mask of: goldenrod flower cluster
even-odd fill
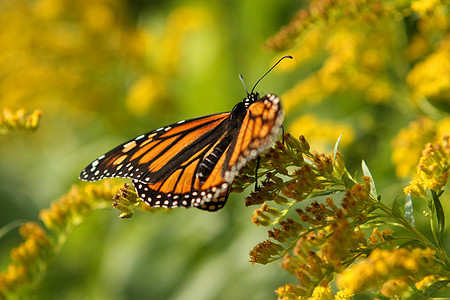
[[[273,50],[287,52],[297,58],[293,64],[280,67],[280,71],[296,75],[297,82],[282,95],[284,106],[288,112],[302,110],[303,116],[294,121],[291,130],[307,136],[309,141],[320,147],[338,134],[344,132],[342,146],[365,134],[383,136],[384,132],[374,132],[379,128],[394,128],[384,123],[392,121],[387,117],[378,118],[361,110],[356,113],[358,125],[350,128],[342,124],[341,115],[338,121],[322,122],[319,114],[328,114],[328,108],[343,102],[357,108],[369,103],[374,107],[388,107],[393,116],[411,121],[407,128],[396,128],[397,135],[392,141],[392,159],[396,168],[396,176],[404,178],[416,174],[414,179],[404,192],[427,200],[429,211],[424,213],[429,217],[434,242],[415,229],[412,199],[408,194],[404,210],[396,199],[392,208],[387,207],[376,193],[370,172],[366,170],[361,181],[354,180],[345,168],[345,162],[338,152],[327,155],[301,152],[305,158],[296,164],[289,161],[272,162],[279,158],[271,156],[271,168],[260,173],[267,176],[262,184],[261,193],[253,193],[246,204],[260,204],[251,221],[259,225],[279,225],[269,232],[269,240],[264,243],[264,247],[255,247],[250,255],[253,262],[267,263],[284,256],[282,267],[298,278],[299,285],[288,284],[276,290],[280,299],[311,298],[316,287],[326,287],[334,275],[345,271],[353,285],[345,286],[359,293],[372,289],[382,296],[422,295],[419,286],[430,295],[448,284],[450,261],[443,245],[445,218],[442,198],[448,178],[449,161],[448,138],[450,134],[450,121],[446,113],[450,111],[450,50],[450,2],[437,0],[427,1],[331,0],[315,0],[295,15],[292,21],[267,42],[266,47]],[[416,269],[400,265],[423,254],[429,264],[418,277],[411,276]],[[359,276],[357,270],[371,269],[372,265],[383,266],[393,277]],[[373,264],[346,270],[355,262],[366,257],[373,258]],[[398,236],[387,224],[396,224],[408,233],[404,236]],[[296,173],[304,174],[309,167],[312,171],[307,180],[296,177]],[[390,266],[389,255],[398,260]],[[339,127],[338,133],[328,129],[334,126]],[[309,72],[301,73],[302,67],[308,68]],[[397,266],[402,275],[394,274]],[[276,165],[288,166],[284,171]],[[423,248],[409,248],[418,244]],[[302,165],[304,161],[309,162],[307,167]]]
[[[39,106],[43,112],[66,110],[68,104],[75,114],[76,109],[113,112],[113,108],[126,107],[131,114],[141,115],[147,113],[159,101],[164,102],[170,95],[170,84],[180,71],[187,36],[191,33],[207,27],[211,20],[210,12],[201,7],[191,6],[178,6],[171,11],[161,30],[149,29],[144,25],[131,19],[132,14],[128,11],[134,6],[118,0],[81,0],[74,3],[63,0],[39,0],[30,2],[6,0],[1,4],[0,22],[3,26],[0,38],[0,81],[2,89],[2,104],[11,108],[22,107]]]
[[[281,267],[296,277],[299,284],[287,284],[276,289],[279,299],[316,299],[321,297],[325,299],[349,299],[353,292],[362,292],[372,289],[386,296],[411,294],[410,284],[416,284],[428,289],[430,280],[446,282],[448,273],[442,263],[448,260],[445,253],[428,240],[420,233],[397,211],[384,205],[373,190],[373,179],[367,174],[358,182],[351,177],[345,167],[345,161],[339,153],[328,155],[311,153],[307,141],[302,137],[298,140],[286,133],[268,153],[262,156],[258,176],[262,180],[257,191],[253,192],[246,200],[246,205],[261,205],[254,212],[252,223],[262,226],[274,226],[268,233],[268,239],[256,245],[249,254],[252,263],[267,264],[282,258]],[[445,147],[429,146],[422,168],[426,173],[432,170],[443,178],[448,170],[447,161],[449,156],[447,143]],[[248,165],[234,182],[233,190],[239,190],[255,182],[254,166]],[[409,231],[410,237],[397,237],[391,228],[378,229],[388,223],[395,223]],[[329,292],[326,288],[338,274],[342,274],[339,286],[344,289],[335,294]],[[396,239],[419,243],[428,248],[396,248]],[[420,283],[428,275],[435,275],[426,283]],[[365,257],[369,259],[357,262]],[[372,230],[369,236],[368,228]],[[308,200],[308,204],[302,203]]]
[[[177,76],[183,63],[182,51],[186,37],[191,33],[209,26],[212,18],[209,12],[201,7],[187,6],[180,6],[175,8],[170,12],[162,32],[150,32],[149,53],[151,70],[143,74],[133,82],[129,90],[126,100],[126,107],[133,113],[137,115],[146,115],[157,102],[163,102],[170,94],[170,80]]]
[[[420,154],[423,148],[426,144],[440,141],[444,135],[450,134],[450,117],[444,118],[436,122],[430,118],[422,116],[415,120],[411,121],[408,127],[401,130],[392,142],[393,151],[392,154],[392,160],[396,166],[396,173],[398,177],[406,177],[414,174],[415,170],[420,158]]]
[[[73,186],[67,195],[52,203],[51,207],[41,211],[40,216],[45,228],[34,222],[28,222],[22,225],[20,229],[20,233],[25,240],[21,245],[11,251],[11,257],[12,261],[6,270],[0,273],[0,299],[11,297],[15,299],[20,298],[24,299],[31,295],[33,290],[42,279],[49,264],[59,251],[67,236],[75,226],[81,223],[87,215],[95,210],[109,206],[114,194],[118,188],[107,183],[97,185]]]
[[[133,215],[136,209],[140,208],[146,211],[153,212],[162,211],[166,211],[170,210],[169,208],[157,207],[151,207],[139,198],[133,186],[127,183],[124,183],[118,194],[114,195],[113,200],[112,206],[122,212],[122,214],[118,216],[121,218],[131,218]]]
[[[442,142],[433,144],[430,143],[426,145],[418,164],[416,176],[409,186],[404,189],[405,193],[413,195],[417,197],[427,198],[426,191],[428,189],[440,192],[447,183],[450,166],[450,147],[449,140],[450,136],[447,135],[443,138]]]
[[[287,216],[290,210],[298,203],[333,190],[332,183],[344,185],[341,178],[345,171],[341,157],[329,155],[311,153],[307,142],[302,136],[299,141],[288,134],[283,136],[284,143],[280,141],[261,159],[261,172],[265,177],[258,190],[247,198],[246,205],[262,205],[254,213],[252,222],[258,225],[279,225],[268,232],[270,239],[259,244],[250,252],[251,262],[266,264],[284,256],[282,267],[291,273],[296,275],[300,283],[299,286],[288,285],[278,290],[279,295],[293,293],[298,296],[307,295],[317,286],[331,281],[334,272],[342,270],[345,266],[343,262],[353,258],[355,253],[362,247],[366,247],[368,243],[360,229],[350,222],[366,219],[367,208],[371,206],[369,178],[362,184],[354,183],[346,189],[339,208],[331,197],[327,198],[324,204],[314,201],[303,209],[295,209],[298,220]],[[252,168],[246,168],[235,181],[235,186],[240,186],[244,181],[255,177],[251,174]],[[275,205],[268,205],[270,199]]]
[[[364,110],[351,111],[348,107],[359,108],[371,103],[373,107],[387,106],[392,118],[405,117],[410,120],[416,117],[417,111],[421,117],[416,122],[426,122],[427,116],[432,116],[433,127],[446,118],[439,111],[450,112],[449,102],[450,92],[450,33],[449,2],[440,0],[403,1],[357,0],[314,0],[304,9],[297,12],[289,23],[267,41],[266,47],[272,50],[288,53],[296,58],[292,63],[280,66],[278,71],[290,74],[296,79],[296,83],[281,95],[284,107],[294,118],[289,129],[294,135],[305,135],[316,149],[324,149],[336,140],[336,135],[344,133],[343,145],[361,141],[361,135],[382,135],[375,129],[389,125],[377,125],[390,120],[388,116],[378,118]],[[411,175],[419,158],[416,149],[422,149],[425,144],[437,141],[442,136],[429,135],[430,124],[417,124],[424,130],[414,134],[418,139],[407,138],[402,130],[392,144],[393,151],[392,158],[396,165],[396,175],[402,178]],[[350,111],[356,115],[333,113],[330,122],[329,107]],[[301,118],[293,114],[301,110]],[[349,123],[357,123],[350,129]],[[412,126],[407,131],[411,133]]]
[[[450,62],[448,32],[450,25],[448,18],[448,4],[444,1],[415,1],[409,2],[399,1],[385,2],[377,0],[366,1],[342,0],[335,1],[325,0],[317,0],[311,2],[308,8],[301,10],[294,16],[292,21],[267,42],[266,47],[279,51],[289,51],[296,59],[296,67],[319,56],[323,56],[322,50],[328,55],[320,69],[301,81],[282,96],[287,108],[307,103],[317,103],[332,95],[337,96],[341,93],[351,93],[355,96],[371,102],[380,102],[393,101],[398,97],[409,97],[415,103],[420,96],[435,98],[440,101],[447,99],[450,88],[450,78],[448,72]],[[410,17],[416,12],[420,14],[416,33],[410,39],[411,43],[399,44],[395,39],[402,34],[403,27],[394,20]],[[392,51],[393,46],[397,52],[402,50],[409,53],[409,60],[403,63],[423,61],[417,64],[406,74],[398,58]],[[402,81],[403,89],[398,87],[399,76]],[[287,66],[284,70],[292,70],[294,66]],[[408,88],[412,89],[408,96],[407,92]]]
[[[380,292],[387,297],[401,296],[409,290],[409,284],[418,282],[431,275],[439,273],[440,268],[434,259],[435,252],[427,247],[426,249],[416,248],[410,250],[403,248],[391,250],[375,249],[367,258],[357,263],[352,267],[343,272],[339,277],[339,285],[355,292],[378,288],[381,286]]]
[[[320,119],[314,114],[304,114],[293,121],[289,127],[289,132],[295,136],[302,135],[306,136],[310,140],[314,140],[314,148],[319,151],[329,148],[330,144],[334,143],[342,134],[343,138],[340,145],[347,146],[354,140],[355,132],[353,128],[346,123],[337,121],[324,120]],[[339,127],[339,131],[335,130]]]
[[[34,110],[31,114],[27,115],[26,114],[24,109],[20,109],[15,112],[9,109],[3,109],[0,113],[0,134],[5,134],[12,131],[19,130],[35,130],[38,126],[40,121],[41,115],[41,110]]]

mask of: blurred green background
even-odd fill
[[[41,109],[43,116],[37,132],[13,132],[0,137],[0,226],[27,220],[38,221],[38,212],[66,193],[73,184],[79,184],[78,174],[92,160],[119,144],[140,134],[180,120],[229,110],[246,95],[237,74],[242,74],[249,89],[283,54],[292,54],[295,61],[285,61],[258,85],[257,92],[280,94],[287,113],[285,127],[295,135],[304,134],[317,151],[330,151],[339,135],[345,133],[341,144],[350,172],[358,171],[361,160],[365,159],[375,179],[379,193],[388,203],[396,197],[404,197],[402,189],[410,180],[424,143],[439,140],[439,135],[450,131],[448,113],[450,80],[446,81],[450,64],[448,6],[438,0],[428,7],[415,7],[408,1],[396,1],[390,6],[378,1],[357,2],[348,9],[348,1],[338,1],[333,5],[326,1],[312,1],[306,22],[299,11],[311,4],[305,1],[142,1],[98,0],[90,1],[42,0],[38,1],[2,0],[0,4],[0,109]],[[52,265],[38,291],[37,299],[274,299],[277,286],[296,281],[275,264],[264,266],[250,265],[248,254],[252,247],[267,237],[266,229],[251,225],[252,208],[244,208],[244,195],[232,194],[225,208],[213,214],[195,209],[176,209],[166,213],[137,212],[131,220],[117,219],[119,212],[113,208],[96,212],[75,229]],[[0,240],[0,268],[5,269],[9,262],[9,251],[23,240],[14,229]],[[419,137],[410,137],[414,131]]]

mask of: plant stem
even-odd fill
[[[390,209],[385,205],[382,202],[376,201],[375,205],[388,215],[392,219],[396,221],[396,222],[400,224],[408,231],[418,240],[424,245],[436,251],[436,255],[443,263],[448,270],[450,268],[449,259],[446,253],[440,248],[435,245],[429,240],[425,236],[409,223],[406,219],[397,217],[393,215]]]

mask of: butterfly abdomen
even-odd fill
[[[211,174],[214,168],[217,164],[219,160],[224,153],[228,147],[232,140],[233,135],[228,131],[227,131],[224,136],[217,144],[213,149],[213,151],[202,160],[199,165],[197,172],[197,176],[199,179],[201,184],[203,184]]]

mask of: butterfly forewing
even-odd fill
[[[80,175],[80,179],[88,181],[95,181],[105,178],[120,177],[141,180],[145,182],[154,183],[163,180],[179,167],[197,148],[201,148],[203,144],[208,144],[208,139],[213,139],[217,133],[224,126],[219,126],[229,115],[229,113],[221,113],[183,121],[169,125],[139,136],[132,140],[122,144],[95,160],[82,171]]]
[[[227,190],[229,186],[240,169],[250,160],[254,159],[262,152],[268,149],[278,133],[281,127],[284,117],[284,113],[280,105],[280,99],[274,95],[268,94],[249,106],[238,132],[224,152],[218,163],[214,167],[210,175],[200,188],[204,190],[214,191],[213,197],[204,197],[202,203],[210,201]]]

